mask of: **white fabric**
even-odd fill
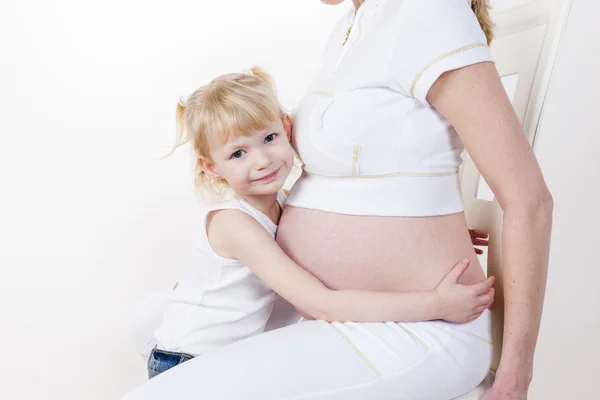
[[[211,211],[223,209],[238,209],[245,212],[254,218],[274,237],[277,227],[270,219],[242,199],[238,199],[208,208],[202,216],[201,226],[196,247],[196,260],[179,281],[176,289],[172,291],[160,326],[155,332],[158,348],[169,351],[186,353],[196,355],[203,354],[215,348],[233,343],[253,335],[263,332],[272,310],[276,294],[259,279],[245,264],[238,260],[226,259],[217,255],[210,246],[206,231],[206,219]],[[286,196],[280,191],[278,200],[282,208]]]
[[[123,400],[157,400],[167,398],[182,400],[204,398],[219,400],[317,400],[361,400],[370,399],[437,400],[453,399],[475,388],[486,376],[492,361],[493,349],[491,345],[491,315],[486,311],[479,319],[466,324],[453,324],[441,321],[406,323],[329,323],[322,321],[304,321],[297,324],[265,333],[218,349],[180,365],[147,382],[126,396]]]
[[[169,297],[172,290],[170,286],[150,294],[137,305],[134,315],[133,334],[132,338],[136,349],[139,351],[143,358],[147,358],[156,343],[154,337],[153,332],[162,322],[162,316],[167,306]],[[277,296],[274,305],[273,311],[265,329],[265,332],[293,324],[302,319],[294,307],[282,298]],[[475,388],[464,394],[454,400],[479,400],[483,398],[485,391],[491,387],[494,379],[494,373],[490,371],[482,383]]]
[[[357,11],[346,16],[337,24],[323,54],[321,67],[308,93],[301,101],[294,116],[294,145],[304,164],[305,175],[291,191],[287,203],[294,206],[355,215],[420,216],[451,214],[464,210],[459,184],[458,172],[464,147],[452,126],[427,101],[427,94],[431,86],[442,73],[479,62],[493,61],[485,37],[473,12],[465,0],[368,0]],[[351,25],[351,32],[344,46],[345,35]]]
[[[162,323],[164,313],[168,307],[172,291],[172,285],[151,293],[137,303],[133,313],[131,334],[132,341],[136,350],[143,359],[147,359],[152,350],[158,343],[154,336],[154,332]],[[265,332],[293,324],[299,322],[302,318],[301,316],[291,304],[281,297],[277,296],[273,303],[273,309],[265,328]]]
[[[495,374],[491,369],[487,376],[477,387],[453,400],[481,400],[484,398],[486,391],[490,389],[494,382],[495,378]]]
[[[157,344],[154,333],[155,330],[162,325],[163,317],[169,303],[172,292],[172,285],[151,293],[139,301],[135,306],[133,313],[131,335],[132,341],[136,350],[143,358],[147,358],[150,354],[152,350]]]
[[[359,209],[361,215],[398,215],[398,210],[403,210],[402,216],[426,216],[451,214],[463,209],[463,201],[460,190],[460,183],[457,175],[423,178],[404,178],[370,179],[358,183],[354,180],[334,178],[311,174],[305,174],[294,184],[292,205],[344,214],[356,214]],[[360,191],[356,191],[359,184]]]

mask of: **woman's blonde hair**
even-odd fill
[[[494,35],[494,25],[491,19],[490,14],[490,9],[489,0],[472,0],[471,7],[476,16],[478,20],[482,30],[485,34],[488,46],[490,45],[493,39]]]
[[[262,68],[254,66],[246,73],[233,73],[220,76],[198,89],[186,101],[180,101],[176,109],[176,142],[168,156],[172,154],[177,148],[189,142],[191,143],[195,158],[194,181],[199,199],[207,203],[223,201],[231,198],[234,194],[225,180],[216,181],[207,175],[197,161],[200,156],[210,160],[210,150],[212,145],[225,142],[228,138],[236,136],[249,136],[257,130],[263,130],[283,115],[277,98],[273,79]]]

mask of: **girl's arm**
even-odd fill
[[[209,240],[216,245],[212,248],[219,253],[242,261],[266,284],[296,307],[317,319],[332,321],[378,322],[385,321],[418,321],[436,319],[445,319],[456,322],[466,322],[479,316],[493,302],[493,278],[471,286],[460,285],[456,282],[460,276],[468,267],[468,261],[461,262],[449,273],[435,290],[418,292],[388,292],[353,290],[331,290],[320,281],[289,258],[260,224],[250,216],[240,210],[222,210],[214,213],[208,227]]]
[[[492,190],[503,212],[502,243],[502,269],[505,299],[504,335],[501,359],[493,387],[484,399],[525,398],[532,376],[534,351],[539,329],[547,276],[553,201],[531,147],[503,87],[497,71],[492,63],[484,62],[445,73],[433,85],[428,94],[428,100],[455,128],[465,145],[475,164]]]

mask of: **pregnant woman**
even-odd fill
[[[484,400],[526,399],[532,375],[533,355],[539,327],[546,279],[553,203],[536,160],[501,83],[490,54],[491,29],[485,0],[353,0],[353,8],[334,28],[312,88],[302,100],[294,120],[294,144],[305,165],[303,175],[292,190],[279,225],[277,241],[292,258],[332,289],[360,289],[402,291],[432,290],[459,259],[471,258],[471,266],[462,277],[463,284],[485,280],[468,235],[457,173],[465,146],[498,200],[504,214],[502,240],[505,317],[503,350],[495,381]],[[473,321],[459,325],[437,320],[408,323],[328,323],[324,321],[306,321],[244,340],[192,360],[158,376],[128,395],[125,400],[247,399],[434,400],[453,399],[477,386],[485,377],[492,361],[491,320],[488,310]],[[342,0],[322,0],[331,5]]]

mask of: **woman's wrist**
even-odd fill
[[[528,365],[521,363],[514,365],[509,365],[501,363],[496,373],[494,385],[500,387],[505,391],[519,393],[526,393],[532,380],[533,374],[533,368],[532,364]]]
[[[533,364],[535,348],[536,347],[537,335],[526,334],[515,331],[509,331],[510,335],[505,334],[509,328],[505,326],[505,331],[500,362],[496,375],[496,379],[500,379],[509,383],[514,382],[523,385],[529,385],[533,376]]]
[[[512,378],[506,380],[500,379],[498,381],[498,376],[496,376],[496,380],[494,381],[492,389],[496,395],[500,396],[499,399],[513,400],[518,400],[527,399],[527,393],[528,395],[530,381],[526,381],[519,378],[512,379]]]

